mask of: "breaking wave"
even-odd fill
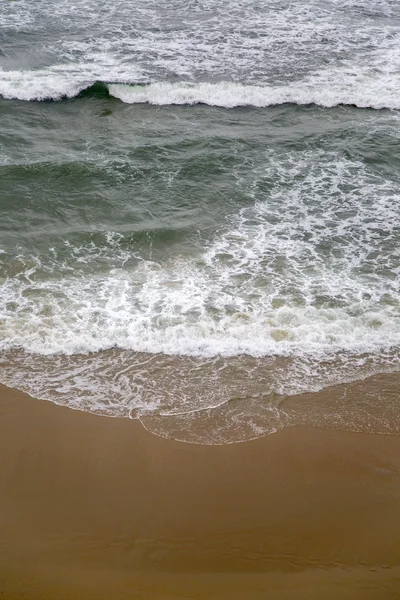
[[[0,95],[7,99],[16,99],[24,101],[58,101],[79,98],[92,98],[101,99],[112,97],[128,104],[149,104],[161,106],[174,105],[193,105],[200,104],[224,108],[247,107],[264,108],[283,104],[306,105],[312,104],[328,108],[343,105],[374,109],[400,109],[400,99],[397,82],[390,77],[359,77],[354,73],[347,73],[347,77],[339,74],[336,82],[320,76],[285,85],[252,85],[226,81],[215,83],[200,82],[196,83],[190,82],[116,83],[98,81],[91,83],[74,78],[65,77],[60,73],[29,72],[25,75],[21,72],[16,72],[1,72],[0,85]]]

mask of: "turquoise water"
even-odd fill
[[[18,0],[6,4],[0,18],[0,380],[44,399],[100,414],[157,420],[157,433],[171,427],[171,415],[185,415],[185,435],[169,434],[187,441],[230,442],[267,434],[285,425],[280,399],[381,373],[397,372],[400,337],[399,272],[400,263],[399,38],[400,9],[392,2],[231,3],[222,7],[215,2],[171,3],[162,10],[155,4],[71,2],[30,3]],[[204,416],[218,423],[218,435],[192,434]],[[240,410],[219,416],[232,401],[240,403]]]

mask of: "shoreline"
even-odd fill
[[[167,440],[147,432],[138,421],[103,417],[70,409],[30,397],[16,390],[0,386],[0,582],[0,591],[4,600],[31,599],[112,600],[138,598],[296,599],[301,598],[387,599],[400,597],[400,437],[327,430],[301,426],[293,427],[254,441],[222,446],[202,446]]]

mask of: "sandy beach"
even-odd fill
[[[400,600],[400,0],[215,1],[101,0],[2,0],[0,14],[0,600]]]
[[[6,600],[95,600],[180,598],[251,599],[383,599],[400,598],[400,437],[347,433],[295,426],[254,442],[212,447],[172,442],[149,434],[138,422],[90,415],[31,398],[15,390],[0,387],[0,526],[0,596]]]

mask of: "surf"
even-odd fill
[[[88,99],[100,101],[110,99],[117,100],[127,104],[148,104],[158,106],[166,106],[179,105],[183,106],[200,105],[229,109],[244,107],[261,109],[285,104],[302,106],[313,105],[328,108],[343,106],[378,110],[383,109],[400,110],[400,101],[395,83],[391,77],[384,81],[378,81],[371,87],[371,81],[355,81],[352,85],[345,81],[319,81],[317,76],[306,81],[300,81],[285,85],[256,85],[227,81],[215,83],[182,81],[178,82],[161,81],[157,82],[137,82],[130,83],[110,82],[98,80],[93,82],[79,81],[79,77],[75,78],[47,75],[33,72],[25,75],[20,72],[9,73],[0,70],[0,95],[5,99],[14,99],[24,101],[55,102]]]

